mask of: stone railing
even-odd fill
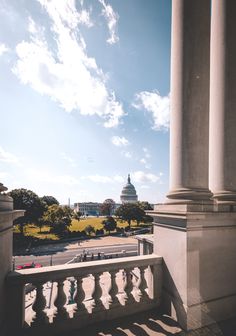
[[[8,324],[10,331],[10,335],[18,335],[22,333],[38,335],[55,334],[59,332],[66,332],[72,329],[76,329],[96,322],[108,320],[150,309],[159,305],[161,298],[162,276],[162,257],[151,255],[118,259],[95,261],[84,263],[46,267],[35,269],[29,269],[12,272],[7,276],[8,314]],[[28,295],[26,289],[29,285],[33,286],[34,292]]]

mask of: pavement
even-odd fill
[[[157,309],[147,311],[125,317],[115,319],[111,321],[102,322],[88,327],[69,332],[59,334],[59,336],[173,336],[171,335],[180,336],[236,336],[236,320],[232,319],[213,324],[203,328],[188,332],[183,331],[175,319],[165,314],[161,314]]]
[[[79,242],[79,246],[82,247],[86,248],[93,247],[108,246],[113,245],[132,244],[137,244],[137,239],[136,239],[133,237],[121,237],[109,236],[107,237],[97,238]],[[78,247],[78,243],[71,243],[68,248],[75,248],[75,244],[77,248]]]

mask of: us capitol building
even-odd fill
[[[100,216],[101,207],[103,203],[93,202],[82,202],[78,203],[74,203],[74,210],[75,212],[79,212],[84,216]],[[138,197],[135,188],[133,184],[131,184],[130,173],[128,176],[127,183],[123,188],[121,193],[120,198],[122,204],[129,203],[134,203],[138,201]],[[115,205],[114,203],[114,208],[112,211],[112,215],[113,215],[115,211],[121,204],[117,203]]]
[[[120,197],[122,204],[127,203],[134,203],[138,201],[138,197],[134,186],[135,185],[131,184],[130,174],[128,174],[127,184],[123,187]]]

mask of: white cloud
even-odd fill
[[[144,109],[151,113],[152,113],[153,120],[154,126],[153,124],[153,129],[158,130],[167,130],[169,127],[170,98],[168,94],[168,96],[161,96],[158,91],[154,91],[150,92],[146,91],[142,91],[142,92],[136,94],[135,96],[135,100],[132,105],[137,109],[140,110]]]
[[[132,158],[132,154],[130,152],[126,151],[122,152],[122,153],[125,157],[129,159]]]
[[[108,43],[110,44],[114,44],[118,42],[119,40],[119,38],[117,34],[117,24],[119,17],[120,16],[116,13],[114,11],[111,5],[105,3],[105,0],[99,0],[99,1],[103,7],[102,13],[103,15],[106,19],[110,35],[110,36],[107,40]]]
[[[124,178],[123,177],[119,175],[115,175],[114,178],[115,181],[119,183],[124,183]]]
[[[6,172],[1,172],[0,170],[0,179],[4,179],[8,177],[10,175]],[[1,184],[1,180],[0,182]]]
[[[83,179],[87,179],[93,182],[102,183],[109,183],[111,182],[111,178],[109,177],[96,174],[97,175],[91,175],[83,177]]]
[[[140,161],[140,163],[147,164],[147,162],[145,158],[142,158]]]
[[[79,184],[81,182],[76,177],[69,175],[58,175],[50,173],[47,171],[37,170],[33,169],[27,171],[27,177],[31,179],[32,180],[39,182],[44,182],[51,183],[59,185],[72,186]]]
[[[145,147],[143,147],[144,157],[140,159],[140,163],[144,165],[146,169],[150,169],[151,168],[151,164],[149,162],[149,158],[150,160],[151,156],[148,149]]]
[[[150,189],[150,186],[146,185],[141,185],[140,188],[143,189]]]
[[[4,43],[0,43],[0,56],[1,56],[5,53],[9,51],[9,48],[7,47],[6,46]]]
[[[84,159],[89,163],[90,163],[90,164],[95,162],[95,159],[93,157],[89,156]]]
[[[148,162],[146,158],[141,158],[140,161],[140,163],[144,165],[146,169],[150,169],[151,167],[151,166]]]
[[[80,32],[78,25],[83,22],[89,25],[88,16],[85,12],[77,12],[74,0],[62,1],[53,0],[49,1],[45,0],[38,0],[51,19],[51,28],[50,32],[56,44],[56,47],[50,48],[45,36],[44,28],[38,25],[31,19],[29,26],[30,41],[22,41],[16,47],[16,51],[18,58],[17,62],[12,70],[19,78],[23,84],[28,84],[36,91],[43,95],[47,95],[64,109],[68,112],[75,110],[79,111],[81,115],[96,115],[103,119],[105,127],[114,127],[118,125],[124,113],[122,104],[116,100],[115,93],[107,88],[106,83],[106,77],[101,69],[98,67],[95,59],[88,56],[85,42]]]
[[[84,176],[81,178],[84,180],[89,180],[93,182],[100,183],[113,183],[115,182],[122,183],[124,182],[124,178],[123,177],[119,175],[115,175],[111,177],[110,176],[106,176],[97,174],[96,175],[92,175]]]
[[[78,19],[80,24],[84,24],[85,26],[89,27],[89,28],[93,26],[93,22],[91,20],[90,15],[90,11],[88,11],[84,9],[82,9],[81,12],[78,13]]]
[[[0,162],[10,163],[14,164],[19,163],[19,158],[13,154],[4,150],[0,145]]]
[[[148,149],[144,147],[143,146],[143,151],[146,158],[150,158],[151,156]]]
[[[125,146],[129,145],[129,141],[124,137],[114,136],[111,138],[111,142],[116,146]]]
[[[61,157],[73,167],[76,167],[77,165],[75,160],[66,154],[67,153],[62,152],[61,155]]]
[[[146,173],[142,171],[134,171],[131,176],[133,181],[139,183],[155,183],[159,181],[160,180],[160,176],[154,174],[148,173]]]

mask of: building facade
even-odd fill
[[[103,203],[93,202],[79,202],[81,203],[76,203],[74,204],[74,208],[75,212],[79,212],[82,213],[83,216],[98,216],[100,215],[100,211],[101,205]]]
[[[101,207],[103,203],[95,202],[80,202],[74,204],[74,211],[82,213],[83,216],[100,216],[101,214]],[[115,210],[122,204],[116,203],[115,203],[113,208],[112,211],[111,215],[114,215]]]

